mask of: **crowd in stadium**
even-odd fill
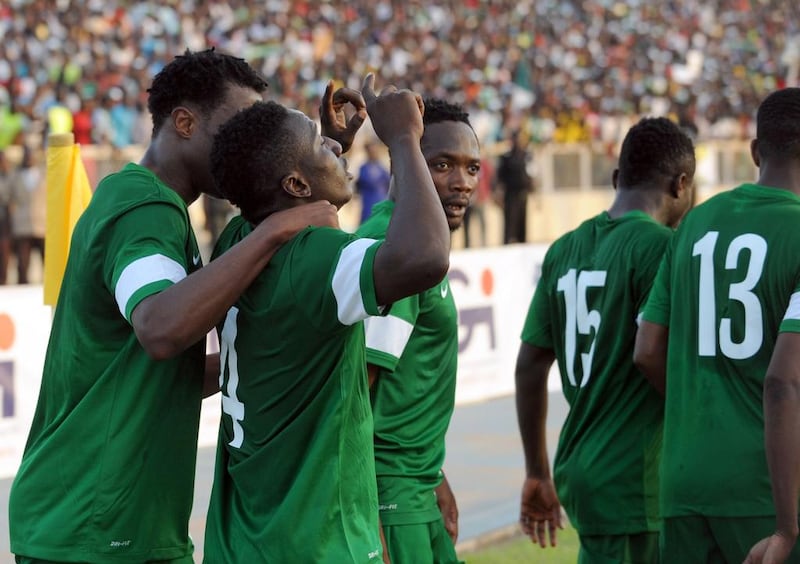
[[[0,7],[0,148],[11,143],[18,131],[46,128],[48,109],[60,105],[72,112],[77,140],[82,143],[142,144],[150,138],[150,121],[143,104],[151,77],[178,52],[212,45],[245,58],[270,81],[269,97],[314,114],[326,80],[333,77],[352,87],[358,86],[366,71],[375,70],[387,81],[462,103],[475,115],[485,137],[497,140],[507,128],[526,127],[533,142],[602,140],[619,141],[635,115],[670,115],[697,129],[700,138],[747,138],[756,102],[768,91],[796,79],[800,58],[800,35],[792,3],[740,0],[649,2],[615,2],[610,0],[517,2],[513,0],[356,1],[340,4],[325,1],[179,0],[127,3],[116,0],[11,0]]]

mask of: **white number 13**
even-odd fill
[[[745,278],[740,282],[729,284],[728,299],[741,303],[744,309],[744,334],[741,342],[733,342],[732,320],[726,317],[721,319],[719,325],[719,348],[723,355],[732,359],[743,359],[750,358],[758,352],[763,342],[763,319],[761,303],[758,298],[752,291],[761,277],[767,251],[767,242],[759,235],[750,233],[737,236],[732,240],[727,250],[725,261],[725,270],[736,270],[741,252],[746,249],[750,255]],[[717,352],[717,327],[714,266],[713,255],[719,232],[710,231],[694,244],[692,256],[700,256],[699,286],[698,351],[699,356],[715,356]]]

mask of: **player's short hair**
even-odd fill
[[[432,97],[424,99],[424,103],[425,109],[423,117],[423,123],[425,127],[432,124],[448,121],[457,121],[462,122],[472,127],[469,119],[469,115],[461,105],[448,102],[442,99]]]
[[[623,189],[654,184],[662,176],[674,177],[684,172],[694,173],[696,163],[695,158],[694,146],[690,138],[672,121],[664,117],[648,118],[642,119],[629,130],[622,144],[618,166],[618,186]]]
[[[759,155],[763,158],[777,157],[782,158],[800,159],[800,88],[794,87],[776,91],[768,95],[762,102],[757,111],[756,121],[758,146]]]
[[[243,217],[250,222],[257,222],[256,214],[273,205],[279,192],[278,186],[283,176],[296,167],[298,156],[298,139],[284,126],[290,111],[280,104],[270,101],[256,103],[252,106],[238,112],[229,121],[222,125],[214,138],[211,154],[211,168],[214,181],[221,196],[240,208]]]
[[[267,89],[267,82],[243,59],[221,53],[213,49],[196,52],[187,51],[182,55],[177,56],[156,75],[148,92],[149,96],[147,105],[153,121],[153,135],[155,136],[174,109],[182,104],[190,103],[198,107],[208,117],[224,100],[228,87],[232,84],[250,88],[260,93]]]

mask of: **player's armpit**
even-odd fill
[[[219,385],[220,377],[220,353],[206,354],[205,372],[203,386],[203,398],[209,397],[220,391]]]
[[[633,361],[636,366],[661,395],[665,395],[666,387],[666,368],[668,337],[668,327],[646,321],[642,321],[637,332],[633,356]]]
[[[368,385],[371,389],[378,376],[380,368],[373,364],[367,364],[368,381]]]

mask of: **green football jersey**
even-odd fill
[[[38,402],[23,459],[11,491],[9,506],[12,552],[49,561],[136,562],[185,558],[190,563],[193,546],[187,532],[192,502],[205,351],[204,340],[172,359],[154,362],[141,347],[130,323],[131,311],[145,298],[161,291],[200,268],[200,256],[185,203],[147,169],[131,163],[120,172],[106,177],[99,185],[89,205],[76,226],[47,351]]]
[[[658,530],[658,474],[664,402],[633,364],[632,358],[638,315],[644,304],[672,231],[643,212],[631,211],[614,220],[605,212],[584,222],[575,230],[558,239],[548,250],[522,333],[522,341],[538,347],[554,350],[561,375],[563,390],[570,409],[562,429],[554,463],[554,480],[560,500],[576,529],[583,535],[616,535]]]
[[[664,518],[695,514],[723,517],[774,515],[765,451],[762,400],[763,381],[779,331],[800,332],[800,234],[800,198],[784,190],[747,184],[712,198],[687,214],[668,249],[643,315],[647,321],[669,327],[663,461],[661,473]]]
[[[282,247],[231,310],[220,327],[222,411],[216,470],[207,520],[204,561],[215,564],[267,562],[361,563],[382,561],[372,440],[372,422],[366,376],[363,319],[379,314],[373,280],[373,262],[379,243],[329,228],[307,228]],[[239,217],[233,219],[221,236],[214,255],[221,254],[252,231],[251,225]]]
[[[394,303],[388,316],[369,318],[365,324],[368,362],[381,368],[371,391],[375,433],[374,441],[381,521],[385,526],[431,522],[441,517],[433,491],[442,481],[441,470],[445,456],[445,436],[454,409],[458,348],[457,312],[447,278],[427,291]],[[384,239],[395,202],[384,201],[374,206],[371,217],[357,230],[359,236]]]

